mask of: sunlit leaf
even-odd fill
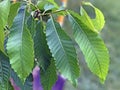
[[[90,3],[89,2],[85,2],[82,4],[90,6],[94,8],[95,14],[96,15],[94,19],[92,19],[93,24],[96,30],[101,31],[104,26],[105,22],[103,13],[97,8]]]
[[[83,7],[81,7],[80,10],[81,17],[81,21],[85,24],[86,24],[86,26],[90,28],[92,30],[96,32],[98,31],[96,31],[91,19],[88,15],[86,11],[85,11]]]
[[[98,34],[94,32],[87,26],[82,22],[81,23],[81,19],[79,18],[81,18],[77,13],[70,11],[69,10],[70,15],[69,13],[69,20],[71,23],[73,30],[74,37],[76,42],[77,42],[83,53],[88,66],[92,72],[98,76],[102,81],[103,82],[104,82],[108,73],[109,62],[109,58],[108,51],[102,40],[98,35]]]
[[[0,49],[3,53],[4,51],[4,36],[5,38],[4,33],[4,28],[7,23],[9,13],[10,7],[10,0],[5,0],[1,2],[0,3]]]
[[[14,19],[17,14],[18,10],[19,6],[20,8],[20,3],[13,3],[15,4],[11,4],[10,9],[9,15],[8,18],[8,26],[11,27]]]
[[[10,33],[7,45],[7,52],[10,59],[10,63],[15,72],[16,72],[22,81],[23,82],[24,82],[26,78],[30,73],[32,70],[34,62],[34,54],[33,41],[30,33],[26,26],[25,21],[26,15],[25,17],[26,13],[26,6],[22,5],[20,9],[19,10],[18,14],[15,18],[12,26],[10,30]]]
[[[47,0],[48,2],[52,4],[57,8],[58,8],[58,7],[57,3],[53,0]]]
[[[53,9],[56,9],[54,8],[58,9],[60,7],[57,5],[58,4],[53,1],[55,0],[41,0],[39,1],[38,1],[37,5],[40,10],[45,10],[45,11]]]

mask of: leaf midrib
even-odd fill
[[[24,71],[23,65],[24,67],[24,65],[22,61],[23,60],[22,57],[23,59],[22,55],[23,47],[22,49],[23,43],[23,37],[24,29],[25,17],[25,9],[24,12],[22,20],[22,26],[20,36],[21,34],[21,38],[20,42],[21,40],[20,44],[21,42],[20,47],[20,58],[21,56],[20,60],[22,68],[21,66],[22,70],[21,74],[22,73],[23,76],[25,74],[23,73]]]
[[[63,44],[62,46],[62,41],[58,38],[58,39],[63,50],[64,54],[67,59],[66,61],[67,61],[70,68],[70,73],[72,71],[70,66],[71,66],[67,55],[65,50],[64,49]],[[54,24],[54,22],[51,16],[52,23],[53,21],[53,26],[55,30],[54,30],[57,36],[58,37],[60,36],[58,34],[56,28]]]

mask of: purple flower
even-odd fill
[[[58,74],[58,79],[52,88],[52,90],[63,90],[65,82],[65,79],[59,75]]]
[[[33,90],[43,90],[42,87],[41,83],[40,82],[40,69],[37,65],[34,69],[32,75],[33,73]]]

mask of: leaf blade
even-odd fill
[[[38,62],[40,67],[42,67],[42,69],[47,70],[45,69],[49,66],[51,58],[52,58],[50,51],[47,44],[46,37],[44,31],[44,29],[43,22],[41,21],[37,23],[35,36],[34,39],[34,44],[35,54],[35,58],[36,58]]]
[[[10,70],[9,58],[7,57],[0,51],[0,90],[8,90],[9,86]]]
[[[34,62],[34,56],[33,41],[30,33],[25,24],[25,18],[26,10],[26,6],[23,5],[19,10],[18,14],[15,18],[13,24],[13,26],[11,28],[10,36],[9,36],[7,45],[7,49],[8,55],[10,59],[10,63],[15,72],[17,72],[18,75],[22,81],[23,82],[24,82],[26,78],[30,73],[32,70]]]
[[[8,18],[8,26],[11,27],[15,16],[17,15],[18,8],[20,7],[20,3],[13,3],[15,4],[11,4],[10,9],[9,15]]]
[[[5,0],[1,2],[0,5],[0,49],[3,53],[4,51],[4,41],[5,37],[4,32],[4,28],[7,23],[8,16],[10,8],[10,0]]]
[[[41,70],[40,74],[41,78],[41,83],[43,87],[44,90],[51,90],[52,86],[53,86],[57,79],[57,76],[55,63],[53,59],[52,58],[51,63],[48,68],[44,71],[45,70]]]
[[[53,20],[51,16],[51,19],[48,20],[46,28],[46,32],[47,42],[53,57],[54,57],[56,65],[56,66],[60,72],[61,72],[63,76],[69,80],[70,80],[75,86],[77,82],[76,80],[79,76],[79,67],[78,65],[76,52],[72,41],[66,34],[62,29],[58,23],[54,21],[54,18]]]
[[[101,31],[103,28],[105,23],[105,19],[103,13],[97,8],[90,3],[88,2],[83,2],[83,5],[87,5],[92,7],[94,9],[95,13],[95,15],[96,15],[94,19],[91,19],[94,26],[96,30]]]
[[[70,11],[69,10],[70,15],[69,13],[69,20],[71,23],[72,27],[74,31],[73,32],[75,40],[78,44],[82,51],[85,57],[86,62],[91,71],[99,77],[102,81],[103,83],[105,80],[108,72],[109,62],[109,58],[108,51],[104,44],[104,43],[101,39],[97,34],[98,33],[92,32],[92,30],[83,23],[81,21],[79,18],[79,15],[76,15],[77,13]]]

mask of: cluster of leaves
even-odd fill
[[[25,1],[14,3],[10,3],[10,0],[5,0],[0,3],[0,58],[0,89],[11,90],[13,89],[9,89],[11,85],[8,78],[12,77],[17,85],[23,90],[32,89],[32,77],[31,73],[33,69],[36,65],[39,65],[40,69],[41,80],[44,90],[51,90],[52,85],[56,82],[57,78],[57,74],[60,73],[74,85],[77,86],[77,80],[80,75],[80,69],[78,61],[76,52],[75,43],[79,46],[84,55],[87,64],[90,70],[100,78],[101,82],[104,82],[107,74],[108,73],[109,59],[108,51],[99,35],[99,34],[102,29],[104,25],[104,17],[100,10],[95,7],[91,4],[83,1],[83,5],[91,6],[94,10],[96,15],[97,16],[93,19],[90,18],[84,8],[81,5],[80,14],[70,10],[61,9],[53,0],[40,0],[35,6],[33,3]],[[73,36],[68,36],[67,33],[59,24],[56,20],[56,16],[60,15],[67,15],[72,28]]]

